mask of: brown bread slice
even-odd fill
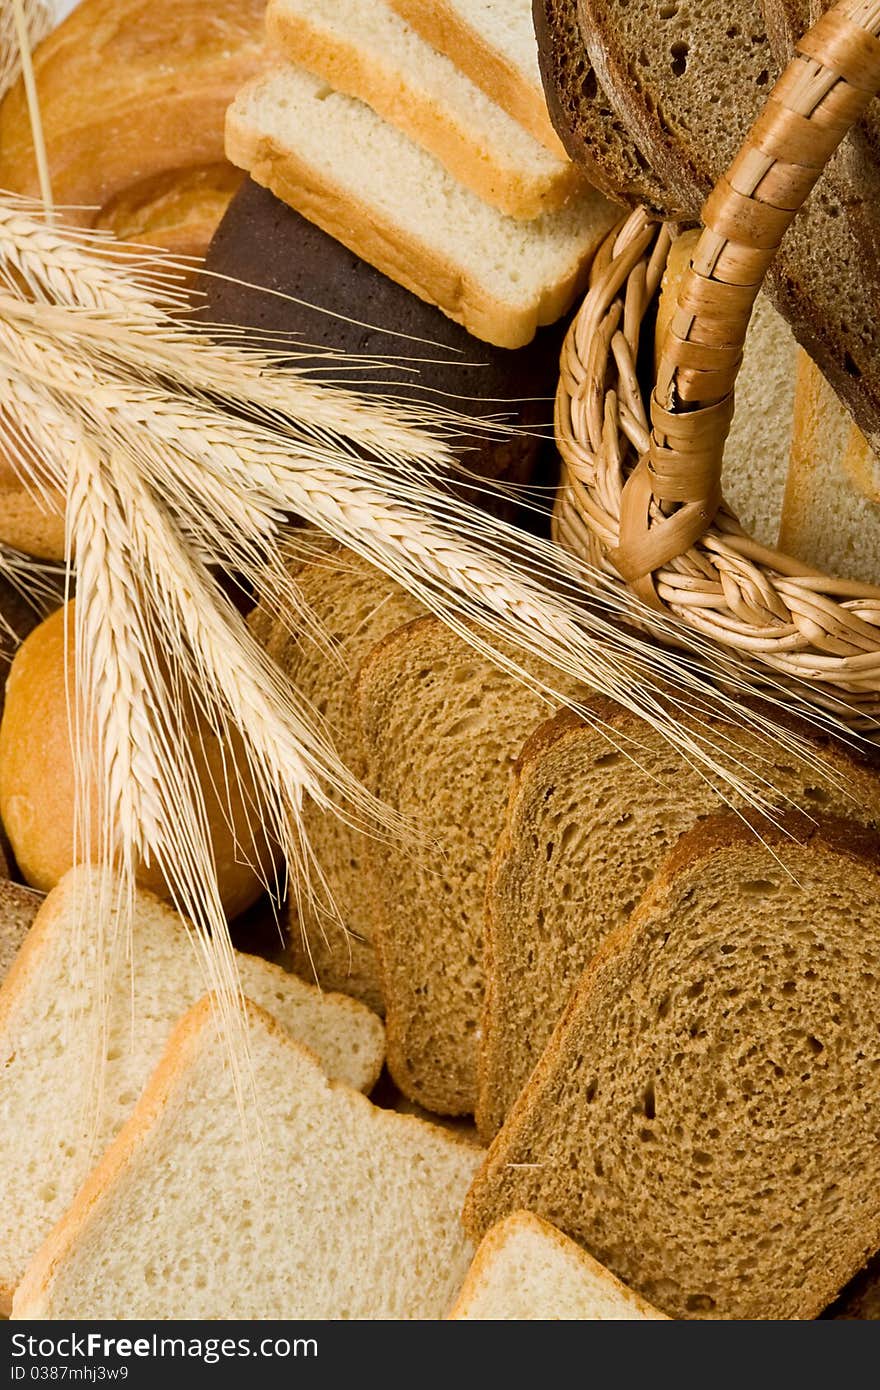
[[[762,842],[742,819],[726,813],[694,829],[673,850],[630,922],[613,935],[588,969],[531,1080],[487,1156],[465,1204],[465,1224],[476,1238],[513,1209],[532,1209],[581,1242],[617,1276],[672,1317],[752,1319],[815,1318],[880,1244],[880,1191],[876,1119],[880,1098],[880,838],[849,822],[825,820],[817,827],[796,816]]]
[[[588,58],[579,30],[576,0],[533,0],[533,17],[538,47],[539,65],[550,118],[570,157],[586,169],[590,181],[609,197],[632,206],[642,204],[652,208],[665,208],[671,201],[670,191],[652,168],[627,128],[611,105]]]
[[[610,933],[625,923],[663,859],[684,832],[723,807],[720,795],[644,723],[611,701],[596,697],[588,702],[606,732],[566,710],[544,723],[527,742],[515,770],[507,819],[489,875],[486,904],[486,994],[480,1062],[479,1129],[486,1143],[495,1135],[529,1077],[585,968]],[[788,804],[880,825],[880,775],[829,740],[812,740],[817,766],[800,765],[791,753],[717,719],[704,718],[720,751],[726,747],[746,765],[761,769],[781,808]]]
[[[769,40],[779,66],[784,66],[793,54],[796,43],[824,12],[831,8],[835,0],[761,0]],[[861,163],[858,167],[865,172],[865,162],[880,161],[880,103],[875,99],[862,119],[846,141],[851,151]]]
[[[770,48],[759,0],[737,0],[721,18],[714,0],[655,0],[634,7],[625,0],[579,0],[580,27],[589,57],[616,111],[667,186],[678,196],[664,210],[667,216],[697,219],[705,197],[741,147],[745,134],[762,108],[779,70]],[[786,237],[767,278],[767,294],[847,404],[865,435],[880,440],[880,278],[877,239],[873,254],[865,254],[868,228],[878,229],[875,186],[852,187],[844,201],[836,190],[848,178],[839,153]]]
[[[4,980],[44,900],[43,895],[25,886],[3,879],[0,883],[0,984]]]
[[[423,610],[399,585],[350,551],[315,538],[316,556],[296,569],[296,581],[304,599],[319,620],[338,660],[334,662],[317,640],[306,632],[295,633],[260,607],[249,619],[256,637],[303,696],[325,720],[343,763],[359,777],[363,771],[363,754],[359,726],[353,709],[354,681],[364,657],[381,638]],[[335,816],[310,805],[305,812],[305,828],[343,924],[304,910],[301,915],[292,899],[287,909],[290,960],[297,973],[329,990],[351,994],[382,1014],[384,1005],[374,948],[371,942],[373,911],[364,857],[376,852],[376,842]]]
[[[483,906],[488,865],[502,827],[512,766],[526,737],[547,712],[546,702],[479,654],[438,620],[426,617],[397,630],[376,647],[361,670],[357,691],[371,790],[411,819],[433,843],[422,849],[402,844],[385,848],[372,859],[377,906],[375,933],[385,993],[389,1070],[402,1093],[434,1112],[453,1114],[472,1113],[476,1101],[478,1033],[483,1002]]]

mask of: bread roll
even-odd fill
[[[35,51],[34,65],[55,201],[80,208],[79,219],[91,224],[95,213],[131,187],[173,170],[184,170],[224,163],[223,130],[225,111],[236,90],[265,64],[264,0],[94,0],[85,0]],[[39,188],[25,94],[19,82],[0,107],[0,188],[37,197]]]
[[[71,866],[74,858],[74,771],[68,724],[67,682],[74,674],[73,603],[52,613],[23,643],[13,662],[7,683],[6,704],[0,729],[0,813],[23,877],[30,885],[48,892]],[[230,783],[229,798],[218,796],[215,785],[224,787],[223,750],[219,740],[202,724],[194,741],[224,909],[231,919],[255,901],[262,891],[262,882],[236,849],[236,839],[268,867],[270,856],[261,826],[257,822],[253,810]],[[167,886],[155,866],[138,870],[138,883],[167,898]],[[231,810],[235,836],[226,821]],[[253,788],[247,787],[247,800],[254,801]]]
[[[157,246],[177,255],[202,256],[241,177],[225,160],[223,142],[224,111],[238,87],[264,65],[266,57],[263,29],[264,0],[177,0],[86,0],[35,50],[34,63],[54,198],[68,220],[113,231],[118,238]],[[26,490],[0,450],[0,541],[42,558],[61,560],[64,554],[64,498],[52,493],[43,505]],[[0,105],[0,188],[34,197],[40,193],[25,92],[20,81]]]

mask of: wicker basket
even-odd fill
[[[636,374],[640,330],[658,290],[670,245],[669,231],[638,209],[613,231],[596,256],[589,291],[564,343],[556,405],[556,433],[564,469],[553,518],[556,539],[577,556],[609,574],[628,592],[744,660],[757,677],[806,689],[817,704],[834,707],[853,727],[875,727],[880,713],[880,588],[829,577],[751,540],[721,499],[721,462],[733,409],[733,389],[752,308],[767,269],[788,227],[839,143],[880,87],[880,0],[842,0],[807,33],[730,169],[703,207],[704,230],[685,276],[661,354],[657,380],[648,405]]]

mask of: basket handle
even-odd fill
[[[751,313],[762,282],[785,233],[835,150],[880,88],[880,0],[839,0],[798,43],[795,57],[777,83],[738,156],[711,193],[703,209],[704,229],[681,285],[677,305],[664,340],[651,407],[652,428],[649,452],[630,475],[621,498],[620,543],[614,562],[623,577],[648,600],[653,596],[652,572],[690,549],[708,531],[720,503],[723,448],[733,414],[733,390]]]

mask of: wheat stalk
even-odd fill
[[[766,777],[739,763],[737,747],[699,718],[720,711],[809,761],[810,747],[784,727],[717,694],[704,666],[650,645],[585,603],[579,571],[562,551],[492,519],[446,492],[439,479],[455,465],[449,440],[482,427],[438,406],[409,405],[324,386],[302,370],[280,371],[271,355],[241,348],[234,333],[221,342],[183,318],[176,270],[156,257],[112,249],[102,237],[50,225],[21,199],[0,199],[0,386],[9,405],[0,422],[7,451],[36,494],[67,490],[69,552],[77,564],[76,692],[71,694],[71,723],[76,751],[78,852],[116,868],[118,900],[129,908],[138,862],[155,860],[194,930],[207,982],[222,999],[227,1025],[234,1032],[239,988],[214,874],[205,807],[189,739],[194,708],[218,734],[240,733],[245,763],[225,770],[230,789],[252,786],[303,894],[323,890],[301,820],[305,797],[361,823],[383,824],[383,813],[337,759],[326,730],[262,653],[220,590],[208,566],[220,564],[256,584],[291,625],[319,630],[283,563],[287,518],[296,513],[381,568],[479,650],[559,704],[573,679],[609,695],[640,716],[726,794],[766,809]],[[709,647],[675,623],[632,605],[641,620],[687,641],[696,658]],[[604,575],[588,573],[595,592],[614,602]],[[749,672],[730,667],[726,674],[748,690]]]
[[[53,21],[51,6],[43,0],[4,0],[0,7],[0,99],[17,79],[21,70],[21,50],[19,36],[19,22],[23,21],[27,38],[28,51],[51,29]]]

